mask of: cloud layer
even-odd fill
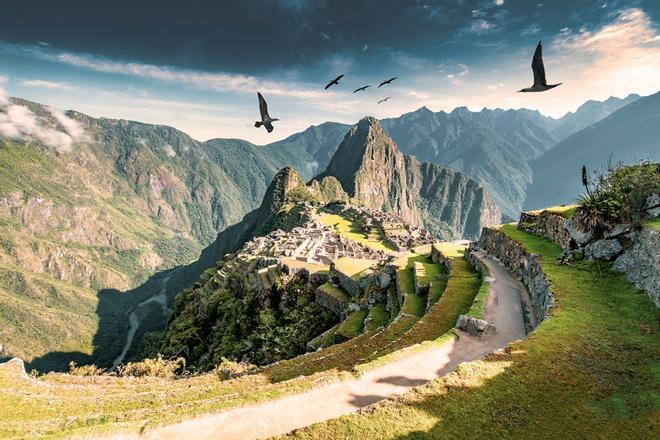
[[[63,130],[46,126],[34,113],[24,106],[12,104],[7,100],[4,90],[0,87],[0,135],[15,139],[21,139],[32,138],[37,140],[48,147],[52,148],[61,153],[70,152],[74,143],[87,139],[84,129],[78,122],[68,117],[60,111],[55,109],[49,109],[50,113]]]

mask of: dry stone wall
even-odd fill
[[[483,249],[489,254],[499,259],[529,290],[532,304],[532,310],[527,310],[526,323],[528,327],[534,327],[544,319],[553,301],[553,296],[548,282],[543,271],[537,254],[528,253],[521,244],[498,231],[490,228],[483,228],[481,236],[478,241],[478,246]]]
[[[644,228],[644,229],[626,234],[626,237],[632,241],[633,245],[615,260],[613,266],[614,270],[625,273],[628,281],[646,292],[657,308],[660,307],[660,231],[652,229]]]

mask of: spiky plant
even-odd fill
[[[581,171],[582,183],[585,188],[587,192],[587,194],[590,194],[589,184],[587,170],[585,165],[583,165]]]

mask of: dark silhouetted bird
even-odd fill
[[[344,74],[341,74],[334,79],[329,82],[328,83],[325,87],[326,90],[330,87],[334,85],[338,85],[341,78],[344,77]]]
[[[370,85],[366,85],[364,86],[356,89],[352,92],[355,93],[361,91],[365,91],[366,89],[370,87]]]
[[[562,83],[547,85],[544,66],[542,58],[542,45],[540,40],[534,54],[531,66],[533,71],[534,79],[533,86],[519,90],[519,92],[540,92],[548,90],[561,85]]]
[[[380,87],[384,85],[389,84],[395,80],[397,79],[397,77],[393,77],[389,79],[382,82],[377,86]]]
[[[261,121],[255,121],[255,127],[260,127],[263,125],[266,129],[268,133],[272,132],[274,128],[272,122],[280,120],[276,118],[271,118],[268,113],[267,103],[262,95],[258,91],[259,110],[260,108]]]
[[[378,100],[378,104],[388,101],[391,97],[387,97],[383,99],[382,98],[379,102]]]

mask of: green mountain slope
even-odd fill
[[[590,171],[605,166],[610,159],[615,162],[631,163],[640,160],[660,161],[660,91],[656,94],[641,98],[616,111],[603,120],[584,129],[568,137],[533,163],[534,181],[528,191],[524,209],[533,209],[573,200],[582,190],[580,169],[584,164]]]

